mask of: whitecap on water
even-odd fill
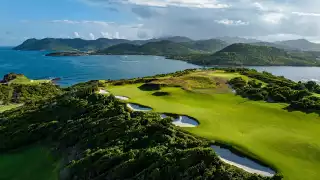
[[[264,176],[271,177],[275,175],[276,173],[275,171],[270,168],[257,163],[258,162],[256,162],[245,157],[240,156],[236,154],[225,148],[219,147],[221,146],[212,145],[211,147],[216,153],[222,161],[228,164],[235,166],[244,170],[250,173],[253,173],[258,174]]]

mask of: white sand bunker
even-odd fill
[[[249,159],[238,155],[234,153],[227,149],[220,147],[221,146],[212,145],[211,147],[216,153],[220,158],[222,161],[228,164],[235,166],[244,170],[250,173],[253,173],[258,174],[264,176],[271,177],[275,175],[277,173],[270,168],[257,163]]]
[[[234,94],[236,94],[236,90],[231,86],[233,85],[228,84],[228,87],[232,90],[230,91]]]
[[[109,93],[109,92],[103,89],[100,89],[98,93],[104,95],[110,94]]]
[[[179,116],[180,117],[176,119],[172,122],[175,126],[182,127],[196,127],[200,124],[197,121],[187,116]]]
[[[151,111],[152,109],[152,108],[144,106],[143,106],[136,104],[128,103],[127,106],[128,108],[134,111]]]
[[[124,96],[115,96],[116,99],[117,97],[117,99],[125,101],[129,100],[129,98]]]

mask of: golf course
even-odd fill
[[[17,180],[21,179],[32,180],[44,179],[53,180],[61,179],[61,174],[68,179],[93,179],[103,177],[107,179],[122,179],[138,177],[142,179],[149,177],[159,179],[176,175],[177,179],[202,177],[229,179],[267,179],[278,180],[283,176],[283,180],[316,180],[320,175],[320,148],[319,133],[320,129],[319,106],[319,98],[320,86],[313,82],[296,82],[264,72],[260,73],[253,69],[193,69],[172,73],[140,78],[117,80],[99,80],[82,83],[66,88],[61,88],[51,83],[32,81],[21,75],[15,76],[7,83],[1,85],[3,104],[0,108],[0,138],[4,140],[0,145],[0,179]],[[170,171],[165,167],[170,166]]]
[[[114,85],[106,83],[105,88],[114,95],[130,97],[129,102],[144,105],[152,108],[154,112],[165,113],[170,113],[187,115],[196,119],[200,122],[199,126],[191,128],[182,128],[197,136],[230,145],[239,150],[243,153],[268,165],[284,175],[284,179],[289,180],[316,180],[320,175],[320,144],[318,135],[320,128],[320,119],[318,114],[314,113],[307,114],[300,111],[294,111],[290,112],[284,108],[289,105],[285,103],[270,103],[263,101],[255,101],[244,98],[233,93],[226,83],[229,80],[235,77],[241,77],[246,80],[253,79],[238,73],[228,73],[221,71],[196,71],[186,75],[177,77],[167,76],[163,77],[151,82],[155,84],[167,84],[156,90],[142,90],[143,83],[119,85]],[[167,92],[162,96],[155,96],[154,92]]]

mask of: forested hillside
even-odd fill
[[[139,46],[140,45],[125,44],[121,44],[110,47],[109,48],[97,51],[98,54],[104,54],[123,55],[165,55],[186,54],[195,53],[198,51],[196,50],[186,46],[182,43],[177,43],[170,41],[160,41],[158,42],[152,42]]]
[[[210,142],[187,133],[173,126],[171,118],[160,119],[159,114],[153,113],[132,112],[128,110],[124,104],[112,96],[106,96],[95,93],[98,89],[99,81],[93,81],[89,83],[82,84],[66,89],[65,94],[58,96],[54,99],[35,102],[23,107],[0,114],[0,152],[4,153],[15,149],[36,144],[51,147],[51,150],[61,157],[60,174],[60,179],[179,179],[223,179],[227,180],[236,179],[260,180],[275,179],[281,179],[280,175],[271,178],[252,175],[222,162],[209,146]]]
[[[170,56],[170,58],[183,60],[187,61],[191,63],[202,65],[258,65],[267,66],[265,65],[278,66],[319,66],[320,62],[312,54],[305,52],[288,52],[284,50],[273,47],[265,46],[259,46],[247,44],[233,44],[215,53],[210,55],[202,54],[193,54],[182,56]]]

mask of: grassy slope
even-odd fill
[[[194,93],[183,90],[179,88],[164,88],[161,90],[172,93],[170,96],[164,96],[160,97],[152,96],[153,91],[142,91],[137,88],[139,85],[129,85],[113,87],[109,87],[108,90],[117,95],[122,95],[130,97],[131,101],[152,107],[156,112],[169,112],[189,115],[199,120],[201,124],[196,128],[187,128],[187,130],[197,135],[214,140],[220,140],[238,146],[247,153],[252,153],[265,162],[275,167],[284,174],[286,180],[312,180],[317,179],[320,175],[319,169],[320,167],[320,143],[318,139],[318,133],[320,129],[320,120],[317,114],[305,114],[301,112],[288,112],[284,110],[285,104],[272,104],[264,102],[256,102],[247,100],[229,93],[219,94],[215,93],[207,94]],[[230,75],[221,73],[221,75],[215,73],[214,76],[222,76],[226,78],[237,76],[235,73]]]
[[[58,171],[59,163],[51,155],[49,150],[41,147],[31,147],[22,151],[4,154],[0,154],[0,179],[3,180],[58,180]]]
[[[32,84],[30,85],[35,84],[48,83],[52,81],[48,80],[31,80],[24,76],[20,76],[15,79],[10,81],[9,84]]]

